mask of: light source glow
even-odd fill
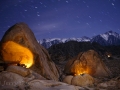
[[[31,51],[27,48],[22,46],[21,45],[16,43],[12,41],[8,41],[8,42],[2,44],[2,52],[3,60],[7,63],[16,63],[17,65],[17,63],[21,64],[25,64],[26,68],[28,68],[32,66],[33,62],[33,55]]]
[[[112,56],[108,55],[108,58]]]
[[[85,67],[83,67],[82,63],[80,63],[76,61],[72,68],[71,67],[71,71],[75,76],[78,75],[82,75],[86,73],[88,74],[88,69]]]

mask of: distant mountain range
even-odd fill
[[[85,42],[96,42],[100,44],[101,45],[105,46],[116,45],[120,45],[120,34],[117,33],[112,31],[109,31],[103,34],[97,35],[92,38],[91,38],[84,36],[80,38],[62,38],[64,39],[59,38],[45,39],[37,41],[43,46],[46,48],[48,48],[53,45],[55,44],[64,43],[70,41]]]

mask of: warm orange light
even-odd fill
[[[109,54],[108,57],[111,57]]]
[[[79,75],[84,75],[86,73],[76,73],[78,74],[74,74],[74,76]]]
[[[26,66],[26,68],[28,68],[32,66],[33,62],[33,55],[31,51],[29,49],[22,46],[12,41],[9,41],[3,44],[2,45],[2,55],[5,62],[10,63],[16,63],[25,64]]]
[[[88,74],[88,72],[87,67],[85,67],[82,65],[83,64],[78,61],[76,61],[73,66],[72,65],[71,71],[75,76],[78,75],[82,75],[86,73]]]

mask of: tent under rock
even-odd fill
[[[24,23],[18,23],[16,24],[7,30],[2,39],[0,45],[0,60],[4,61],[7,65],[16,65],[18,64],[30,69],[40,74],[44,77],[48,79],[57,80],[58,80],[59,76],[58,69],[57,70],[56,66],[52,60],[51,60],[49,55],[46,49],[39,44],[36,39],[33,33],[28,26]]]
[[[68,75],[78,75],[87,73],[88,74],[95,77],[107,77],[111,76],[111,72],[110,71],[104,63],[101,58],[97,52],[93,50],[89,50],[89,51],[79,53],[78,56],[68,61],[66,65],[65,66],[64,73]]]

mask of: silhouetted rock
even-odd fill
[[[72,75],[77,74],[86,73],[92,75],[90,76],[101,77],[106,77],[111,76],[111,72],[110,71],[103,62],[98,54],[98,53],[93,50],[88,50],[90,51],[87,51],[83,53],[81,53],[76,57],[68,61],[66,65],[65,64],[65,68],[64,72],[67,74],[74,74]]]
[[[6,32],[1,41],[0,50],[1,56],[0,56],[4,62],[5,61],[8,65],[13,64],[18,64],[16,63],[25,64],[27,68],[29,68],[36,72],[40,74],[44,77],[48,79],[58,80],[59,75],[58,72],[58,71],[55,64],[54,63],[50,58],[49,54],[48,54],[47,50],[40,45],[38,43],[33,33],[25,23],[18,23],[13,26],[8,30]]]

